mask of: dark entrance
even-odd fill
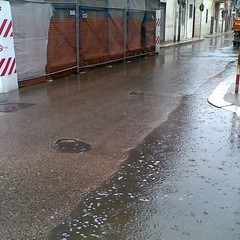
[[[161,42],[165,42],[165,31],[166,15],[166,3],[160,3],[161,18],[160,31],[160,40]]]

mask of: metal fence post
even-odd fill
[[[80,63],[80,36],[79,38],[80,33],[79,18],[80,18],[79,13],[79,6],[80,8],[78,0],[76,2],[76,51],[77,57],[76,55],[77,65],[77,73],[79,73]]]
[[[124,62],[126,59],[126,52],[127,36],[127,10],[125,7],[123,10],[123,18],[124,24],[123,29],[124,27],[123,32],[124,32],[123,37],[123,50],[124,54],[123,58],[124,56]]]
[[[111,57],[110,51],[111,53],[110,48],[110,43],[109,45],[110,40],[109,27],[110,16],[111,18],[110,13],[109,4],[105,10],[106,10],[107,27],[107,49],[108,57],[109,59],[107,60],[111,60],[111,59],[110,55]]]

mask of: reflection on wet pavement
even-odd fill
[[[24,109],[32,106],[35,104],[23,103],[15,103],[5,102],[1,103],[0,101],[0,112],[7,113],[9,113],[17,111],[21,109]]]
[[[239,179],[240,173],[239,150],[238,123],[239,119],[235,116],[210,107],[206,101],[202,102],[203,93],[184,97],[180,106],[169,116],[168,120],[147,137],[137,148],[131,151],[127,162],[122,166],[122,170],[95,192],[91,193],[74,211],[70,219],[63,222],[51,232],[49,239],[75,240],[80,239],[143,239],[193,239],[212,239],[240,239],[240,189]],[[196,108],[200,101],[203,105]]]

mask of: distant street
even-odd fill
[[[0,235],[2,240],[18,239],[79,240],[84,239],[127,240],[188,240],[240,240],[240,140],[239,135],[240,125],[239,118],[234,113],[214,107],[208,103],[207,99],[219,83],[236,71],[238,49],[232,47],[231,35],[226,34],[196,42],[168,48],[162,48],[160,54],[99,68],[46,83],[21,89],[19,93],[16,92],[0,96],[1,103],[14,102],[29,104],[26,108],[7,113],[0,112],[0,156],[0,182],[1,186],[0,205]],[[79,154],[77,145],[82,145]]]

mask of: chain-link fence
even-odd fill
[[[22,63],[32,64],[27,73],[22,69],[17,69],[19,81],[23,81],[30,80],[60,73],[70,70],[78,71],[79,69],[125,59],[131,57],[150,53],[155,51],[155,11],[150,11],[127,9],[84,6],[74,3],[39,3],[29,2],[27,3],[20,2],[12,4],[13,12],[12,10],[15,37],[17,68],[20,68]],[[33,55],[29,50],[23,54],[24,50],[23,45],[24,41],[32,44],[37,51]],[[32,9],[24,21],[21,21],[26,12],[26,8]],[[35,71],[38,67],[39,62],[41,62],[41,71]],[[41,52],[42,59],[36,58],[37,53]],[[28,22],[27,28],[25,30],[25,22]],[[46,16],[46,9],[48,9],[48,13]],[[33,20],[37,16],[37,21]],[[46,22],[43,26],[42,21]]]

